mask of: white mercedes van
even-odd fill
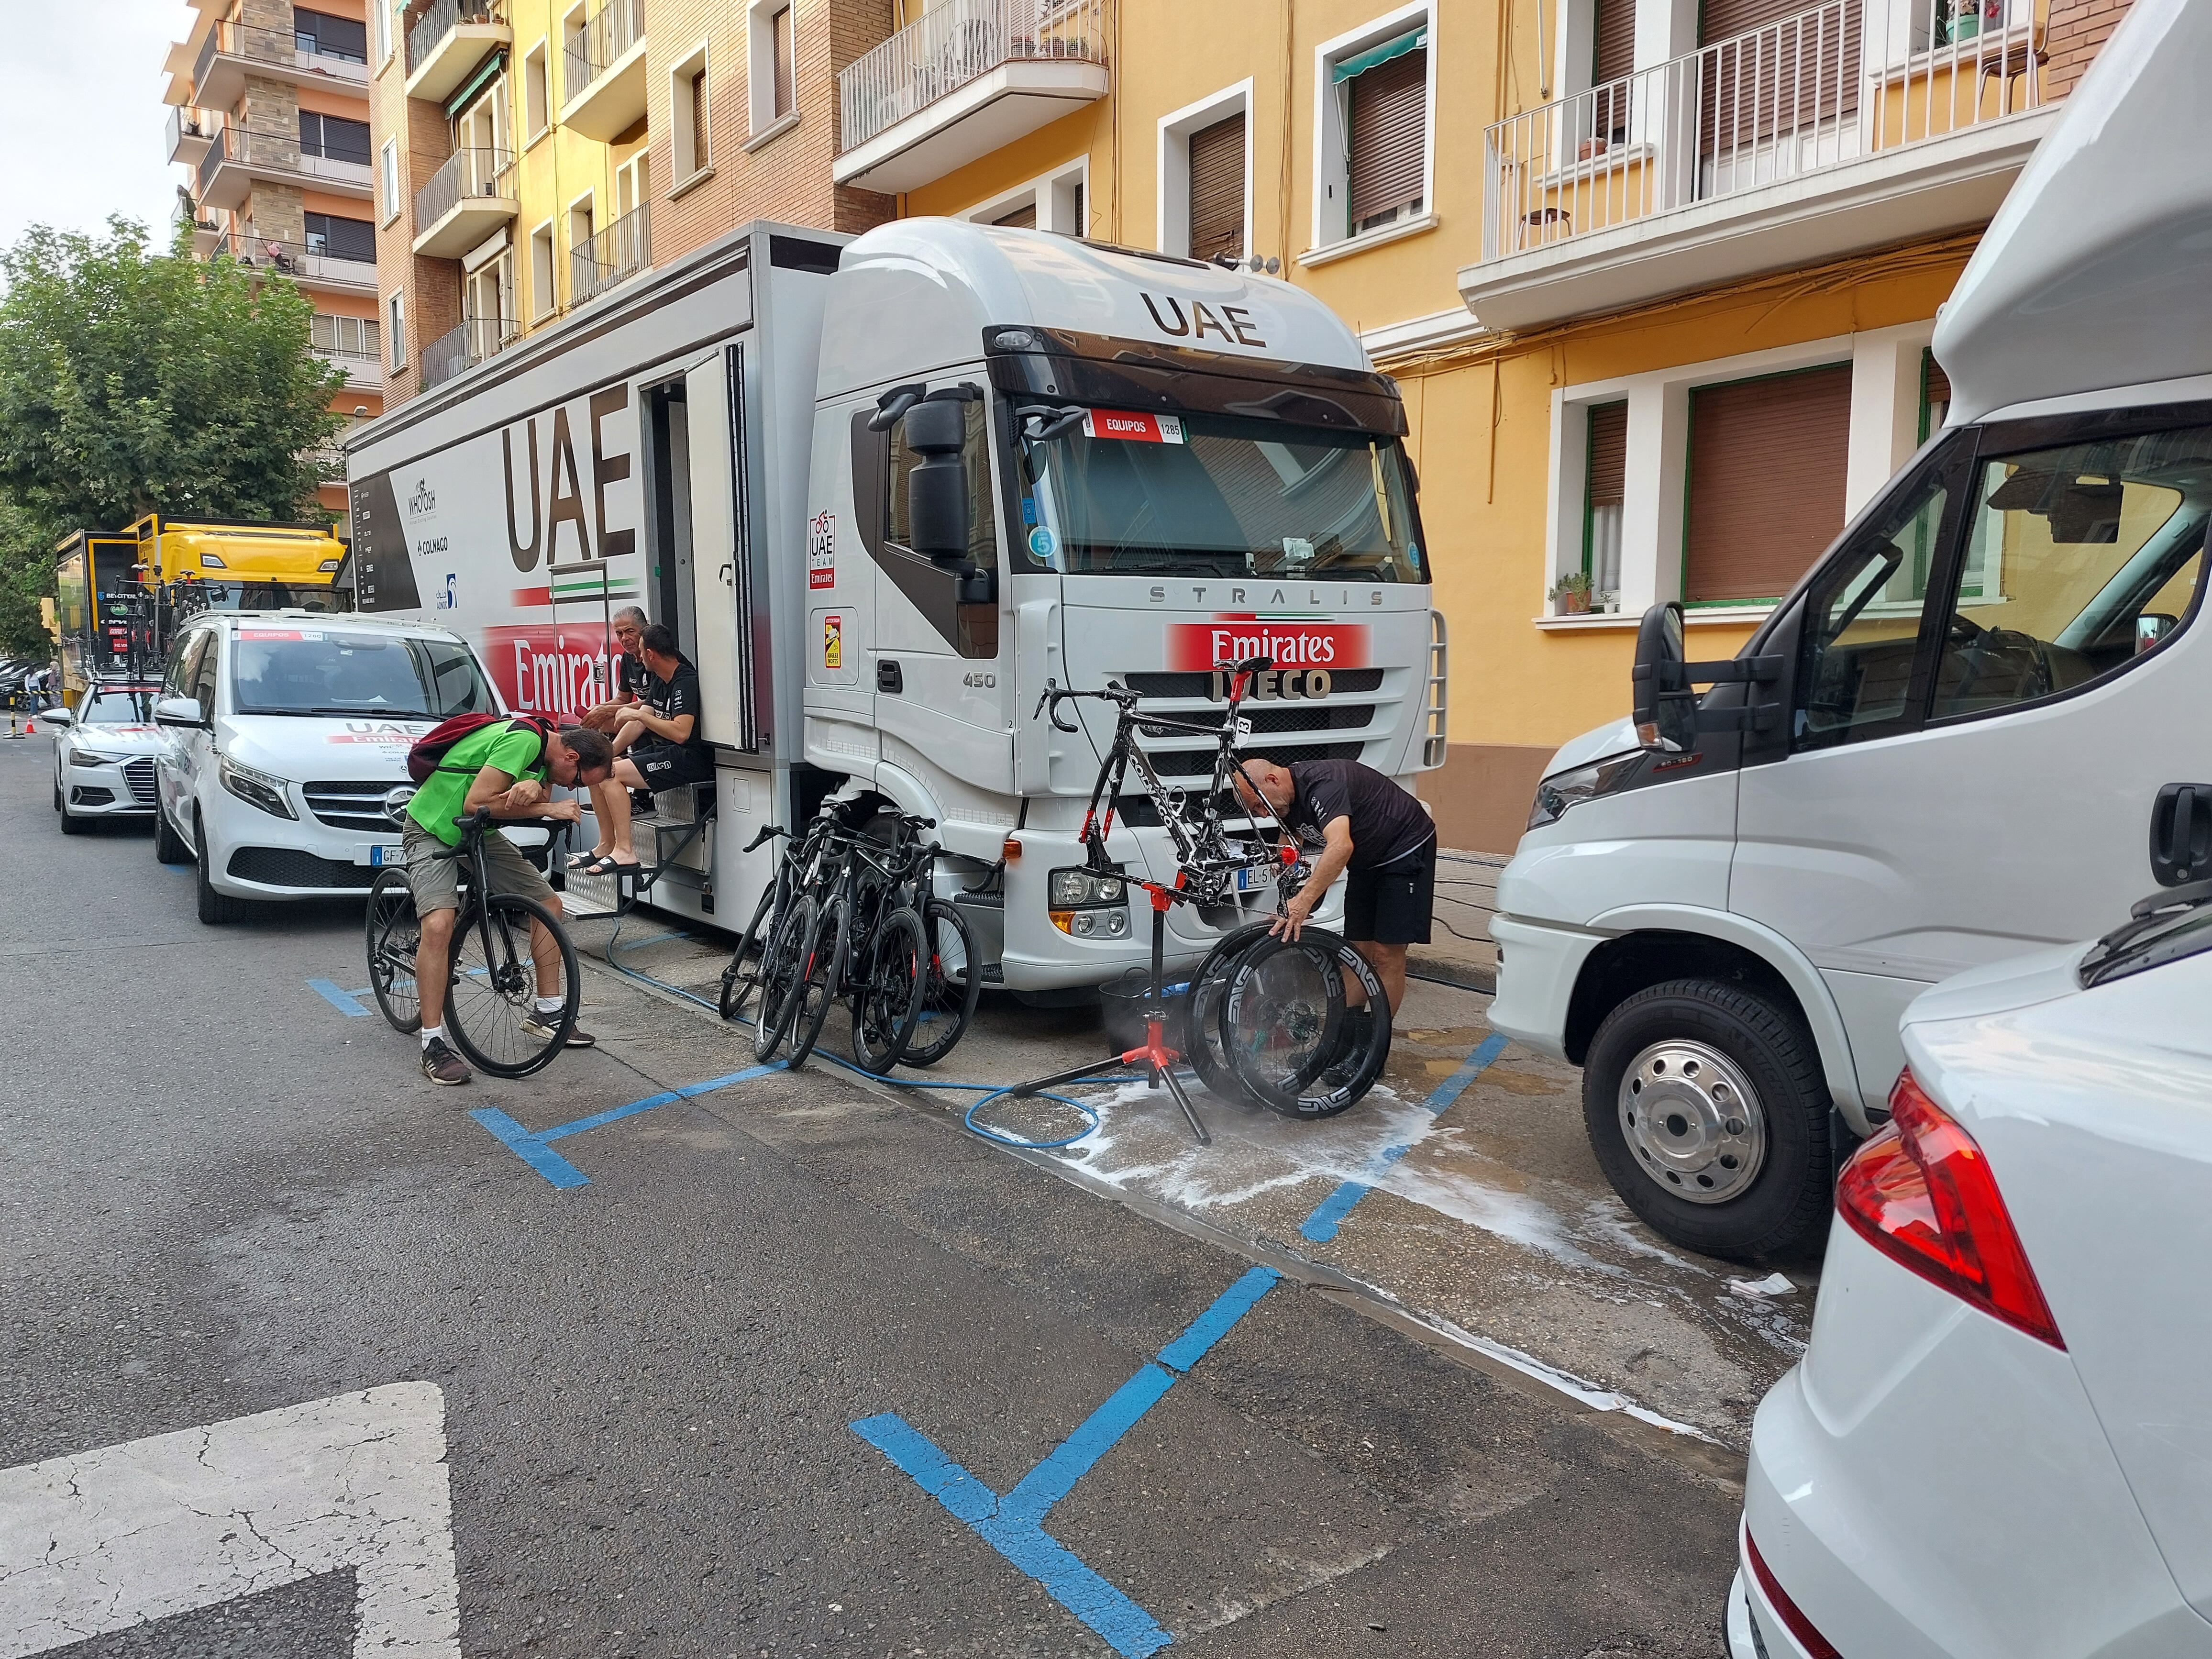
[[[2103,931],[2154,878],[2176,884],[2212,861],[2212,625],[2203,621],[2206,526],[2212,515],[2212,301],[2203,252],[2212,217],[2212,109],[2192,69],[2212,58],[2212,8],[2143,0],[2080,85],[1981,243],[1939,320],[1933,347],[1954,387],[1950,421],[1854,521],[1731,662],[1684,664],[1680,608],[1655,606],[1638,638],[1632,718],[1573,740],[1556,757],[1498,893],[1497,1029],[1583,1068],[1585,1125],[1601,1166],[1633,1210],[1669,1239],[1714,1255],[1751,1258],[1815,1240],[1825,1229],[1838,1154],[1879,1123],[1903,1060],[1898,1019],[1917,994],[1959,970]]]

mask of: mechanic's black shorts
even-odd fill
[[[1430,943],[1433,902],[1436,843],[1433,838],[1423,846],[1382,867],[1349,871],[1344,914],[1344,937],[1349,940],[1392,944]]]
[[[627,757],[635,763],[647,788],[657,792],[711,781],[714,769],[711,756],[682,744],[663,744],[630,749]]]

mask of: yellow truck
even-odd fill
[[[98,678],[155,678],[176,623],[203,610],[347,609],[343,593],[333,584],[346,548],[326,530],[312,526],[167,515],[151,513],[121,532],[76,532],[58,544],[56,614],[62,646],[64,699],[73,707],[82,688]]]

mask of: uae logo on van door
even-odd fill
[[[810,537],[808,557],[808,583],[810,590],[830,589],[836,586],[834,562],[836,533],[834,514],[824,510],[810,520]]]

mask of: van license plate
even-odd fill
[[[367,861],[370,866],[378,868],[400,866],[404,864],[403,848],[398,844],[380,844],[369,845]]]

